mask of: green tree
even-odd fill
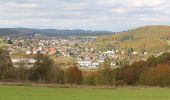
[[[0,48],[0,78],[2,78],[2,74],[6,72],[8,69],[13,67],[11,59],[9,53],[6,49],[2,48]]]
[[[112,85],[113,84],[115,79],[114,78],[114,72],[110,65],[111,61],[109,58],[105,60],[101,67],[102,68],[99,68],[96,74],[96,84],[99,85]]]
[[[52,68],[54,63],[52,59],[51,59],[46,55],[41,54],[37,54],[35,58],[36,61],[33,67],[32,69],[31,67],[31,71],[32,75],[30,76],[30,80],[36,81],[37,83],[37,81],[42,82],[49,82],[51,80]]]
[[[51,73],[52,71],[51,81],[55,83],[62,84],[64,83],[64,72],[60,67],[56,66],[56,63],[53,67]]]
[[[85,76],[84,77],[84,84],[91,85],[96,85],[95,81],[96,75],[96,73],[94,72],[89,72],[91,73]]]

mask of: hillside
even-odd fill
[[[99,38],[98,38],[96,43],[92,44],[92,46],[97,48],[100,49],[104,49],[109,47],[118,48],[124,48],[124,49],[128,48],[132,48],[136,50],[140,51],[144,50],[150,52],[150,51],[154,52],[158,52],[166,50],[169,48],[170,33],[170,26],[144,26],[146,27],[141,27],[134,29],[119,33],[116,34],[111,36],[103,36]]]
[[[83,30],[79,29],[73,30],[65,30],[49,29],[43,29],[27,28],[0,28],[0,36],[5,35],[19,36],[28,37],[32,36],[36,34],[40,34],[51,37],[64,36],[85,36],[90,35],[94,36],[99,35],[104,35],[108,34],[109,35],[113,34],[113,32],[105,31],[99,31]]]
[[[5,43],[0,37],[0,48],[6,46],[10,45],[6,43]]]

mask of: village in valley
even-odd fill
[[[93,36],[86,36],[74,37],[76,36],[68,37],[56,37],[58,38],[46,37],[40,35],[42,34],[34,34],[36,35],[32,38],[27,39],[18,37],[18,38],[3,37],[3,42],[8,44],[8,49],[10,53],[12,61],[15,67],[18,67],[21,62],[26,63],[29,65],[26,67],[32,67],[35,62],[36,62],[34,58],[33,59],[33,55],[40,53],[42,54],[46,54],[51,56],[54,58],[58,58],[63,57],[69,59],[74,59],[74,61],[78,64],[81,69],[94,69],[98,68],[108,57],[111,60],[110,64],[112,68],[117,68],[127,64],[131,64],[136,61],[144,60],[145,61],[150,54],[147,53],[149,52],[139,52],[132,49],[134,48],[129,48],[128,50],[122,49],[112,48],[105,50],[101,50],[91,46],[90,45],[95,42],[97,37]]]
[[[170,10],[170,0],[0,0],[0,100],[170,100]]]

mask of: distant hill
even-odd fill
[[[90,35],[94,36],[98,35],[96,36],[101,35],[109,35],[113,34],[113,32],[107,31],[99,31],[83,30],[79,29],[75,30],[65,30],[49,29],[43,29],[27,28],[0,28],[0,36],[5,35],[9,35],[16,36],[20,35],[21,36],[31,36],[36,34],[40,34],[51,37],[62,36],[85,36]]]
[[[121,32],[117,34],[109,36],[102,36],[98,38],[97,42],[93,44],[93,48],[94,47],[101,49],[104,49],[112,46],[116,48],[122,48],[126,49],[127,48],[132,48],[136,50],[140,51],[144,50],[150,52],[150,51],[154,52],[158,52],[163,51],[169,49],[169,45],[168,44],[170,41],[170,26],[143,26],[145,27],[141,27],[134,29],[123,32]]]

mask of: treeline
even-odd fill
[[[106,60],[102,66],[101,64],[101,68],[100,68],[96,71],[87,75],[85,79],[87,83],[85,84],[94,85],[108,85],[121,86],[125,85],[136,86],[162,86],[160,87],[170,86],[170,53],[164,53],[164,54],[158,57],[151,57],[146,61],[144,61],[136,62],[131,65],[127,65],[120,68],[114,69],[111,68],[109,63],[110,63],[109,59]]]
[[[25,28],[0,28],[0,36],[4,36],[5,35],[9,36],[22,37],[30,37],[32,38],[35,34],[39,34],[44,35],[50,37],[61,37],[76,36],[97,36],[110,35],[114,34],[114,32],[106,31],[98,31],[82,30],[64,30],[48,29],[41,29]]]
[[[28,68],[24,63],[20,63],[18,67],[13,67],[9,54],[5,49],[0,49],[0,80],[3,81],[25,81],[41,83],[46,83],[67,84],[75,84],[82,85],[80,84],[93,85],[103,85],[116,86],[131,85],[133,86],[137,85],[152,86],[160,86],[162,87],[166,86],[170,86],[170,53],[166,53],[158,57],[151,57],[146,61],[144,61],[136,62],[131,65],[127,65],[123,67],[115,69],[111,68],[110,63],[110,59],[106,59],[104,63],[98,69],[89,71],[80,70],[76,63],[71,65],[66,69],[64,69],[60,68],[60,65],[55,64],[55,62],[46,55],[38,54],[35,56],[36,62],[33,66],[34,67]]]
[[[28,82],[47,83],[68,84],[82,84],[82,80],[83,76],[82,75],[82,71],[78,68],[76,64],[72,64],[68,69],[64,70],[60,68],[60,66],[55,63],[50,57],[46,55],[40,54],[35,55],[34,58],[36,61],[32,67],[28,67],[28,65],[24,62],[20,62],[17,67],[12,65],[12,62],[9,54],[7,50],[3,49],[0,49],[0,80],[3,81],[12,81],[17,82],[15,81]]]

